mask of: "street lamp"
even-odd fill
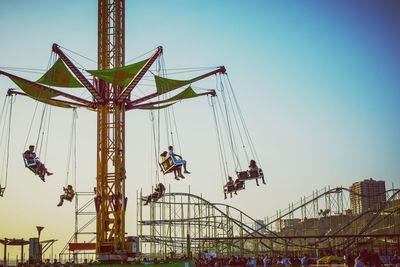
[[[40,242],[40,237],[41,231],[45,228],[42,226],[36,226],[38,233],[38,238]]]

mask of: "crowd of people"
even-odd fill
[[[323,264],[319,262],[319,258],[310,256],[306,254],[301,257],[283,257],[279,256],[275,257],[262,256],[254,258],[250,258],[234,256],[228,258],[206,257],[208,256],[195,258],[195,262],[196,266],[214,266],[218,267],[229,266],[280,266],[284,267],[297,266],[315,266],[336,264],[339,265],[359,267],[376,267],[381,266],[400,267],[400,258],[397,254],[390,256],[386,256],[384,262],[377,253],[374,253],[363,250],[357,254],[350,254],[340,257],[336,257],[342,259],[332,262]]]
[[[323,264],[319,263],[320,258],[309,256],[307,253],[300,257],[295,256],[291,257],[286,257],[278,256],[274,257],[264,256],[255,257],[248,258],[244,257],[234,256],[227,258],[218,258],[215,253],[204,253],[206,254],[194,258],[195,265],[199,267],[204,266],[229,267],[230,266],[259,266],[268,267],[278,266],[282,267],[299,266],[327,266],[332,264]],[[332,265],[350,267],[377,267],[381,266],[396,267],[400,267],[400,258],[399,254],[396,254],[384,257],[385,260],[381,260],[381,258],[377,253],[369,252],[364,250],[356,254],[348,254],[344,256],[335,257],[341,259],[341,261],[333,262]],[[73,261],[62,263],[56,259],[52,262],[48,259],[38,263],[35,263],[31,258],[24,263],[19,263],[15,266],[32,266],[55,267],[83,266],[100,264],[92,260],[85,259],[83,262],[77,263]],[[190,259],[184,256],[179,257],[174,256],[173,258],[166,257],[165,259],[155,258],[149,259],[145,257],[141,257],[135,258],[133,262],[122,261],[121,264],[148,265],[156,265],[166,263],[172,263],[178,261],[190,261]],[[0,261],[0,267],[4,267],[3,266]]]

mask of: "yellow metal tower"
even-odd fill
[[[99,80],[97,85],[98,91],[104,100],[97,108],[97,184],[96,201],[98,206],[97,217],[97,234],[96,253],[102,258],[118,253],[124,255],[126,254],[125,243],[125,176],[125,109],[124,102],[117,99],[122,90],[121,86],[119,86]],[[125,51],[124,48],[125,0],[98,0],[98,69],[109,69],[124,66]]]

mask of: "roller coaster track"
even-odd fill
[[[164,218],[144,220],[138,220],[138,223],[143,226],[147,226],[178,225],[183,227],[193,225],[205,228],[210,225],[210,219],[220,222],[215,224],[212,231],[219,231],[219,236],[197,236],[191,237],[192,242],[222,242],[231,241],[230,246],[240,248],[240,242],[244,240],[256,240],[267,249],[271,251],[275,251],[274,247],[264,242],[272,239],[275,244],[282,245],[290,245],[310,249],[334,238],[342,238],[343,241],[330,246],[335,247],[348,248],[352,245],[360,238],[376,238],[380,237],[399,238],[400,233],[391,233],[374,235],[368,232],[375,229],[386,218],[398,214],[400,209],[400,204],[390,207],[387,203],[396,203],[392,200],[399,199],[400,189],[387,190],[384,194],[391,194],[387,201],[375,209],[357,215],[351,216],[348,221],[328,234],[320,235],[301,235],[289,236],[283,233],[270,230],[270,226],[285,219],[299,210],[331,194],[338,194],[344,192],[366,197],[343,187],[337,187],[318,194],[303,203],[298,204],[261,227],[257,221],[246,213],[230,205],[219,203],[211,203],[202,197],[188,193],[167,193],[155,203],[151,203],[150,206],[156,207],[176,205],[178,204],[182,207],[192,205],[201,205],[211,210],[204,216],[190,216],[178,218]],[[157,235],[148,235],[141,233],[140,236],[144,242],[154,242],[163,243],[169,246],[173,247],[172,241],[180,245],[184,244],[188,241],[184,236],[178,237],[172,237],[171,232],[169,236]],[[229,234],[225,222],[234,224],[242,234]],[[291,241],[297,238],[312,239],[315,241],[306,245]],[[348,233],[348,229],[355,224],[363,226],[356,228],[357,232],[352,233]],[[178,203],[170,200],[175,198],[188,199],[188,201]],[[232,217],[231,212],[237,213]]]

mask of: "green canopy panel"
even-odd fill
[[[36,81],[39,83],[51,86],[64,87],[74,88],[77,87],[83,87],[83,86],[71,73],[64,64],[62,60],[58,59],[50,69],[39,79]]]
[[[196,77],[192,79],[188,80],[177,80],[165,78],[160,76],[154,75],[158,94],[162,94],[170,91],[184,86],[190,84],[203,78],[202,76]]]
[[[68,104],[62,103],[59,102],[51,99],[39,98],[33,98],[36,100],[46,104],[58,107],[65,108],[74,108],[74,106]]]
[[[191,80],[175,80],[162,77],[155,75],[154,76],[158,94],[162,94],[181,87],[187,85],[191,83]]]
[[[111,83],[115,85],[123,86],[123,87],[127,86],[134,77],[146,63],[149,59],[145,59],[145,60],[132,64],[122,67],[109,69],[97,70],[87,70],[87,72],[107,82]]]
[[[163,99],[160,103],[170,102],[175,101],[179,101],[184,99],[193,98],[199,96],[190,86],[189,87],[185,89],[185,90],[178,94],[168,99],[164,100]]]
[[[165,105],[153,106],[142,107],[138,109],[149,110],[154,110],[166,108],[176,103],[175,101],[174,103],[170,103]]]
[[[58,94],[53,92],[51,92],[44,90],[38,86],[33,85],[17,78],[10,78],[17,86],[23,90],[26,94],[35,99],[39,98],[42,99],[48,99],[53,97],[58,96]]]

